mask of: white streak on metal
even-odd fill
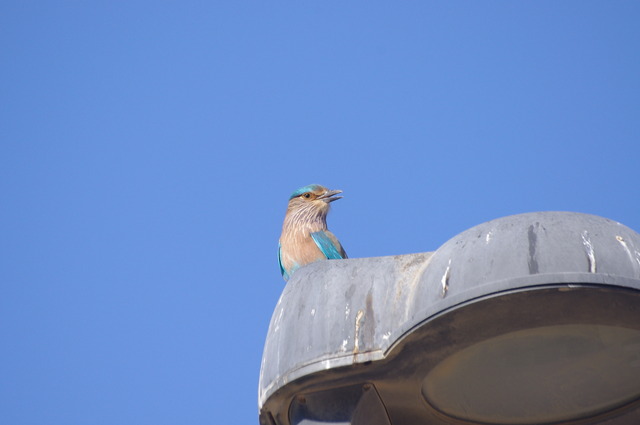
[[[348,318],[350,311],[349,303],[347,303],[345,309],[345,320],[348,319]]]
[[[315,308],[312,308],[311,311],[311,316],[314,317],[316,312]]]
[[[589,262],[589,273],[596,273],[596,261],[594,249],[592,244],[589,238],[588,232],[586,230],[582,232],[582,237],[583,245],[585,246],[587,255]]]
[[[640,266],[640,253],[636,250],[632,253],[630,248],[625,240],[622,236],[616,235],[616,239],[621,245],[627,254],[633,265],[634,261],[636,264],[634,265]]]
[[[275,322],[276,325],[274,329],[274,333],[278,331],[279,330],[279,326],[283,315],[284,309],[285,308],[281,308],[278,316]]]
[[[633,259],[633,255],[632,255],[630,250],[626,242],[622,236],[617,235],[616,238],[616,239],[622,246],[626,252],[630,259]]]
[[[347,348],[348,340],[349,339],[344,339],[342,342],[341,347],[341,351],[345,352]]]
[[[492,231],[489,231],[486,236],[485,239],[486,244],[488,244],[490,241],[492,237]]]
[[[356,355],[359,351],[359,335],[360,329],[361,323],[360,325],[361,320],[364,315],[364,313],[362,310],[358,310],[355,320],[355,330],[354,345],[354,349],[353,351]]]
[[[391,334],[391,332],[389,331],[384,334],[383,333],[382,339],[386,341],[387,340],[388,340]]]
[[[448,290],[449,284],[450,273],[451,265],[451,258],[450,258],[446,269],[441,279],[442,291],[440,296],[445,297]]]

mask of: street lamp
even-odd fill
[[[286,286],[274,312],[264,349],[259,386],[260,421],[262,425],[363,424],[375,425],[454,424],[640,424],[640,235],[619,223],[591,215],[561,212],[539,212],[502,218],[476,226],[454,237],[434,252],[386,257],[317,262],[298,270]]]

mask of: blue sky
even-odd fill
[[[564,210],[602,215],[640,231],[638,159],[640,137],[640,3],[631,1],[339,2],[4,2],[0,6],[0,196],[0,341],[0,423],[18,425],[257,424],[257,386],[262,349],[271,314],[284,285],[277,266],[276,248],[288,195],[298,187],[315,182],[344,191],[344,199],[334,203],[328,224],[353,258],[431,251],[464,229],[498,217],[531,211]]]

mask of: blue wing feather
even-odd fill
[[[282,263],[281,256],[281,245],[279,242],[278,247],[278,261],[282,276],[286,282],[289,278],[289,275],[285,269]]]
[[[342,259],[346,257],[342,254],[344,251],[332,241],[328,234],[323,231],[320,231],[311,233],[311,236],[318,247],[327,259]]]

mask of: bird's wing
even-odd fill
[[[340,259],[347,258],[346,253],[337,239],[331,232],[327,231],[320,231],[311,233],[311,236],[318,247],[327,259]]]
[[[281,245],[279,242],[278,247],[278,261],[282,276],[286,282],[289,278],[289,275],[285,269],[282,263],[281,254]]]

